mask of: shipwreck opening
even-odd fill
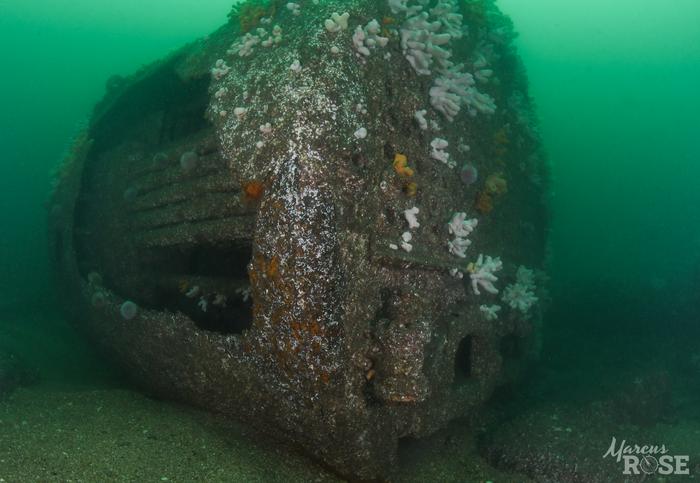
[[[210,76],[208,71],[185,76],[178,68],[182,60],[177,55],[125,79],[116,77],[109,80],[107,96],[96,108],[88,134],[93,141],[82,172],[81,187],[74,210],[75,226],[73,236],[79,270],[83,276],[93,271],[100,274],[107,288],[145,308],[165,312],[181,312],[188,316],[200,329],[223,334],[239,334],[251,327],[253,306],[247,268],[252,256],[251,230],[254,212],[240,208],[240,184],[224,181],[230,178],[228,164],[220,157],[213,127],[206,117],[209,96]],[[194,167],[183,168],[182,158],[185,153],[194,153]]]
[[[214,244],[204,241],[196,244],[162,247],[142,251],[141,260],[145,270],[156,271],[162,274],[172,274],[184,277],[193,277],[217,279],[221,278],[238,280],[248,279],[247,267],[252,257],[252,241],[221,244]]]
[[[397,439],[397,454],[399,467],[404,467],[410,464],[416,460],[418,454],[425,450],[425,442],[421,440],[413,435],[403,435]]]
[[[374,379],[370,380],[365,380],[362,386],[362,392],[364,399],[366,407],[375,407],[379,406],[383,403],[378,395],[377,396],[377,391],[375,386]]]
[[[196,245],[161,248],[144,252],[141,256],[141,265],[155,287],[151,302],[153,307],[162,310],[175,310],[185,313],[200,329],[225,334],[240,334],[252,326],[252,294],[247,269],[252,256],[252,243],[242,243],[219,245],[201,243]]]
[[[467,335],[459,343],[455,354],[454,375],[454,382],[458,384],[469,380],[473,374],[472,370],[473,342],[473,335]]]

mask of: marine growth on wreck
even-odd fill
[[[263,431],[277,434],[346,476],[363,479],[391,477],[401,440],[429,435],[456,417],[475,414],[494,389],[537,353],[537,332],[546,295],[547,172],[522,66],[513,46],[512,23],[488,0],[351,0],[290,2],[250,0],[234,7],[227,25],[127,78],[114,80],[66,162],[53,196],[50,220],[52,257],[65,302],[84,328],[152,392],[242,419]]]

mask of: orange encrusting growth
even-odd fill
[[[505,128],[500,128],[494,135],[493,139],[495,147],[495,153],[499,158],[507,154],[508,150],[508,146],[510,142],[507,135]]]
[[[507,182],[502,173],[493,173],[487,177],[483,188],[477,195],[475,202],[475,206],[478,211],[483,214],[488,214],[494,209],[494,199],[508,193]]]
[[[405,185],[404,186],[404,191],[407,196],[411,197],[415,197],[417,193],[418,189],[418,184],[414,182],[410,182]]]
[[[269,264],[267,266],[266,270],[266,274],[268,278],[273,279],[278,275],[279,271],[279,259],[275,256],[273,256],[270,260]]]
[[[481,192],[477,193],[475,204],[476,210],[482,214],[489,214],[493,209],[493,200],[491,195],[483,191],[479,191]]]
[[[270,325],[276,330],[276,343],[271,349],[271,354],[287,377],[291,378],[303,367],[307,367],[304,362],[306,357],[320,357],[323,353],[324,341],[333,334],[328,333],[327,327],[321,322],[322,318],[320,313],[313,309],[291,320],[288,308],[296,303],[297,295],[294,285],[282,276],[284,261],[277,256],[267,257],[260,253],[255,253],[249,271],[249,278],[252,286],[262,292],[253,298],[253,316],[257,321],[266,311]],[[330,384],[332,373],[323,367],[313,369],[319,384]],[[277,299],[279,307],[267,312],[261,303],[267,295]],[[248,346],[244,346],[245,351],[253,350]]]
[[[403,154],[397,153],[394,158],[393,165],[395,172],[401,176],[410,177],[414,176],[414,170],[407,165],[408,161],[407,157]]]
[[[503,177],[502,173],[495,173],[488,176],[485,182],[485,188],[488,193],[492,195],[502,195],[507,193],[507,181]]]
[[[262,182],[255,180],[244,183],[243,188],[243,193],[245,201],[256,201],[260,199],[264,191],[264,185]]]

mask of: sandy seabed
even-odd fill
[[[124,481],[156,482],[161,481],[186,482],[276,482],[325,482],[342,480],[304,456],[291,452],[275,442],[254,435],[240,425],[187,407],[151,399],[137,392],[125,389],[68,388],[39,385],[19,389],[0,402],[0,482],[58,481],[67,482]],[[409,449],[409,462],[402,467],[398,481],[528,481],[499,472],[480,459],[470,439],[448,434],[439,434]]]

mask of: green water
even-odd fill
[[[531,82],[531,93],[537,102],[543,137],[552,161],[554,222],[551,236],[553,255],[552,274],[556,308],[550,318],[550,351],[580,370],[584,364],[597,365],[602,373],[610,373],[621,366],[668,364],[673,355],[696,353],[700,321],[700,193],[697,188],[700,171],[700,94],[700,4],[692,1],[655,2],[607,1],[563,2],[505,0],[498,3],[511,15],[521,34],[517,44],[527,66]]]
[[[551,290],[554,303],[546,319],[545,341],[538,380],[551,384],[535,396],[585,401],[606,394],[623,381],[635,379],[646,371],[663,371],[683,390],[678,399],[697,401],[700,397],[700,191],[700,2],[692,0],[646,1],[498,0],[499,7],[512,18],[520,35],[515,43],[528,71],[531,96],[535,99],[544,146],[549,155],[552,173]],[[103,94],[106,80],[114,74],[126,75],[224,23],[231,0],[98,2],[83,0],[34,1],[0,0],[0,148],[0,211],[4,230],[0,243],[0,348],[8,347],[38,369],[44,383],[97,386],[121,384],[115,372],[104,364],[61,318],[49,273],[45,226],[45,206],[53,170]]]

